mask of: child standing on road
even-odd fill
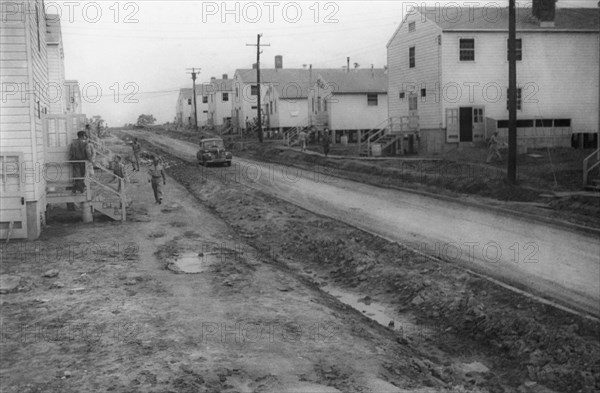
[[[306,149],[307,139],[307,135],[305,131],[303,129],[299,134],[299,142],[301,149],[301,150],[303,153]]]
[[[491,137],[489,141],[488,148],[488,153],[486,161],[486,163],[490,163],[492,159],[496,157],[498,160],[502,160],[502,157],[499,151],[499,145],[500,143],[497,138],[498,136],[498,131],[495,131]]]

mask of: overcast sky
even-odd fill
[[[382,68],[386,63],[386,44],[400,23],[409,4],[463,4],[462,1],[294,1],[260,1],[250,2],[137,0],[139,1],[46,2],[47,12],[61,15],[62,31],[65,55],[66,79],[77,79],[84,90],[83,110],[88,116],[101,115],[111,127],[135,122],[140,113],[153,114],[160,123],[173,121],[179,88],[192,86],[191,79],[185,68],[201,67],[198,83],[209,82],[211,75],[219,78],[226,73],[231,79],[236,68],[250,68],[256,60],[256,48],[245,44],[255,44],[257,34],[262,33],[261,43],[271,44],[261,54],[261,67],[274,68],[274,55],[283,55],[283,68],[300,68],[305,64],[318,68],[340,68],[345,65],[347,56],[364,68]],[[597,7],[597,0],[559,0],[558,7]],[[473,0],[465,3],[482,5],[491,4],[507,5],[508,0]],[[517,5],[530,6],[531,1],[517,1]],[[99,87],[102,97],[95,98]]]

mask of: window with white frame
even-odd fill
[[[3,193],[9,193],[16,192],[20,191],[21,185],[20,176],[19,159],[19,155],[0,155],[0,181],[1,189]]]

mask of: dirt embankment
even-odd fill
[[[266,252],[276,249],[275,258],[278,262],[326,289],[328,285],[336,285],[388,305],[398,315],[413,314],[427,337],[417,345],[435,360],[448,366],[428,371],[449,384],[465,378],[473,385],[496,392],[537,392],[544,385],[560,392],[591,392],[600,388],[600,345],[597,340],[600,331],[597,323],[546,306],[504,289],[443,262],[437,262],[338,222],[323,218],[218,176],[211,177],[210,170],[200,170],[194,165],[176,160],[168,171],[257,249]],[[465,360],[474,358],[485,359],[491,370],[483,376],[476,373],[461,377],[452,365],[459,359]],[[399,340],[403,341],[402,327],[393,328]]]

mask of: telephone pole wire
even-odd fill
[[[260,50],[261,46],[270,46],[270,44],[261,44],[260,41],[262,34],[257,34],[257,44],[246,44],[246,46],[257,46],[257,60],[256,64],[257,76],[257,108],[258,136],[259,142],[263,143],[262,115],[261,102],[260,67],[260,54],[263,52]]]
[[[197,105],[196,94],[196,83],[195,85],[196,77],[197,73],[196,70],[200,71],[201,68],[189,68],[186,70],[190,70],[192,71],[187,73],[192,75],[193,85],[193,96],[194,116],[195,130],[197,134],[199,132],[198,123]]]

